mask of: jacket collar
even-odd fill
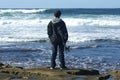
[[[52,21],[52,23],[57,23],[61,21],[61,19],[59,18],[54,18]]]

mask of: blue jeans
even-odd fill
[[[61,43],[56,43],[52,44],[52,52],[51,63],[51,67],[53,67],[53,69],[56,65],[56,60],[55,62],[57,54],[57,50],[59,50],[59,57],[60,63],[60,67],[64,68],[65,66],[64,52],[64,45]]]

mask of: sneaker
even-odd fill
[[[69,69],[66,67],[67,66],[63,67],[60,67],[61,70]]]
[[[52,70],[55,68],[51,67],[49,68]]]

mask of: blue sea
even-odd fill
[[[96,69],[100,71],[102,73],[108,72],[112,70],[116,70],[120,69],[120,9],[82,9],[76,8],[78,9],[72,8],[74,9],[59,9],[63,12],[61,17],[65,22],[68,30],[69,36],[68,43],[65,45],[70,46],[70,51],[65,51],[65,55],[66,65],[69,68],[74,68],[78,69],[87,68]],[[26,68],[45,66],[50,66],[51,52],[51,45],[48,38],[47,31],[47,26],[49,22],[49,21],[53,19],[53,13],[55,9],[48,9],[34,8],[24,9],[26,8],[18,9],[11,9],[1,8],[0,11],[0,62],[14,66],[20,66]],[[58,65],[56,66],[59,66],[59,60],[58,56],[56,61]]]

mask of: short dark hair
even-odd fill
[[[58,18],[61,16],[61,11],[60,10],[56,10],[54,13],[54,16]]]

